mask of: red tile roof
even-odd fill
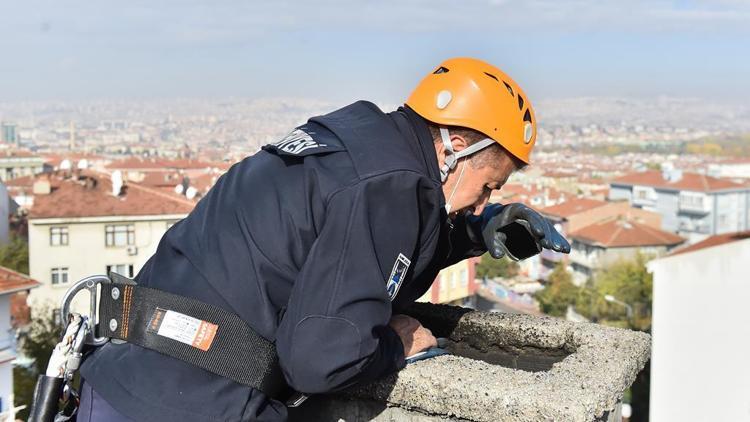
[[[34,288],[40,285],[40,283],[34,280],[27,275],[15,271],[5,267],[0,266],[0,294],[6,294],[29,289]]]
[[[544,208],[541,208],[539,211],[544,214],[550,216],[565,218],[578,213],[583,212],[606,205],[608,202],[586,198],[579,198],[575,197],[567,200],[559,204]]]
[[[750,238],[750,231],[746,231],[740,232],[729,233],[711,236],[699,242],[679,249],[669,254],[669,256],[672,256],[704,249]]]
[[[118,196],[113,196],[111,192],[112,188],[111,180],[108,175],[91,171],[82,172],[80,177],[75,176],[61,181],[49,194],[35,195],[33,207],[28,218],[46,218],[112,216],[160,215],[173,214],[188,214],[196,204],[179,195],[164,192],[129,182],[124,185],[123,192]]]
[[[212,163],[188,159],[179,159],[175,160],[165,159],[147,159],[136,157],[132,157],[112,162],[105,167],[111,170],[156,170],[179,169],[193,169],[212,168]]]
[[[23,176],[11,179],[4,182],[7,187],[28,187],[28,188],[32,187],[34,183],[38,176],[32,175],[26,175],[28,176]]]
[[[686,240],[670,232],[663,231],[637,222],[618,219],[611,219],[589,225],[569,234],[570,238],[587,243],[608,248],[619,247],[654,246],[669,246],[678,245]]]
[[[21,149],[4,149],[0,154],[1,157],[14,158],[24,158],[39,157],[31,151]]]
[[[743,188],[743,185],[727,180],[696,173],[683,173],[682,179],[672,182],[665,179],[660,171],[646,171],[642,172],[631,173],[613,180],[612,184],[619,184],[649,186],[656,188],[662,188],[703,192],[708,192],[720,190]]]
[[[67,160],[71,162],[75,166],[80,161],[84,159],[88,161],[90,166],[92,162],[103,161],[107,161],[104,157],[96,155],[84,153],[74,152],[67,152],[69,153],[55,154],[45,154],[43,157],[46,163],[53,167],[57,168],[61,165],[62,161]]]

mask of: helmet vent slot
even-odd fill
[[[496,76],[491,74],[487,72],[483,72],[486,73],[484,74],[490,77],[498,82],[499,82],[499,80]]]
[[[531,118],[530,111],[527,109],[524,115],[523,120],[524,121],[531,123],[533,123]]]
[[[446,68],[442,66],[440,67],[432,73],[435,74],[440,74],[449,72],[449,69]]]
[[[519,94],[518,99],[519,110],[523,110],[524,105],[524,101],[522,97]]]
[[[507,82],[503,81],[503,83],[507,89],[511,96],[515,96],[514,92],[512,88]]]

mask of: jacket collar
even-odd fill
[[[428,127],[427,121],[406,105],[396,111],[402,113],[406,118],[412,132],[412,137],[416,137],[416,143],[422,159],[431,179],[441,186],[439,167],[433,140]]]

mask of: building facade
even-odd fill
[[[571,251],[567,262],[573,273],[573,280],[576,285],[582,285],[598,271],[608,267],[620,260],[632,260],[639,254],[654,257],[664,255],[683,243],[686,240],[670,232],[663,231],[644,224],[617,218],[588,225],[568,235],[571,245]]]
[[[44,159],[29,152],[25,151],[6,151],[0,154],[0,181],[4,182],[18,177],[35,175],[44,171],[45,167]]]
[[[125,185],[102,174],[88,173],[70,176],[56,181],[56,188],[45,193],[39,189],[30,213],[28,226],[30,271],[31,276],[42,283],[41,287],[33,292],[28,300],[33,308],[44,306],[57,307],[65,292],[73,282],[91,275],[106,274],[111,271],[130,277],[136,274],[155,251],[162,236],[172,224],[186,216],[195,204],[177,195],[172,195],[131,184]]]
[[[14,297],[38,286],[40,284],[27,276],[0,266],[0,420],[4,420],[11,415],[13,407],[13,364],[17,357],[16,342],[16,322],[13,317],[12,306]]]
[[[479,257],[464,260],[445,268],[440,272],[430,288],[418,301],[459,305],[466,303],[473,296],[477,289],[476,280],[476,266],[480,259]]]
[[[650,171],[633,173],[614,180],[610,185],[609,200],[626,200],[635,207],[659,213],[662,217],[662,229],[676,233],[694,243],[713,235],[747,230],[750,226],[750,186],[695,173],[684,173],[678,170]]]
[[[651,362],[650,421],[737,421],[750,419],[750,368],[747,364],[747,351],[750,347],[750,327],[747,314],[747,299],[750,295],[747,266],[750,256],[750,231],[713,236],[649,263],[648,268],[653,275],[652,329],[653,341]]]

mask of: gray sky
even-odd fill
[[[140,97],[302,96],[337,101],[361,98],[392,102],[402,101],[421,76],[446,57],[465,55],[486,59],[509,73],[533,99],[587,96],[625,96],[648,97],[660,95],[710,98],[715,101],[747,102],[750,92],[750,0],[681,1],[643,0],[502,0],[269,1],[181,0],[117,1],[3,0],[0,6],[0,101]]]

